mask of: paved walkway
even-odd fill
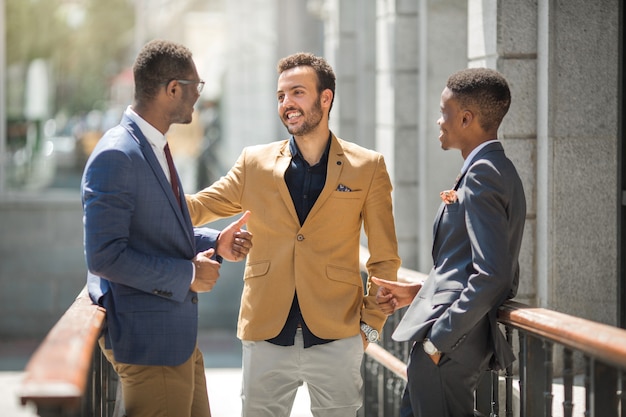
[[[199,346],[204,354],[207,380],[207,384],[213,417],[236,417],[241,415],[241,401],[239,396],[241,383],[241,345],[239,340],[235,338],[234,332],[222,331],[201,332],[198,340]],[[0,339],[0,417],[35,417],[37,412],[31,407],[23,407],[17,396],[17,390],[23,375],[23,370],[29,358],[40,342],[39,340],[6,341]],[[291,417],[310,417],[308,392],[302,388],[298,392],[294,405]]]

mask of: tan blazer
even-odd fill
[[[247,228],[253,235],[253,247],[247,258],[238,326],[238,337],[243,340],[265,340],[277,336],[285,324],[296,290],[304,320],[315,335],[327,339],[338,339],[354,336],[360,332],[359,322],[363,321],[380,331],[386,318],[375,303],[376,286],[372,283],[369,296],[365,296],[359,265],[359,247],[362,225],[368,238],[370,256],[367,266],[369,275],[396,281],[400,260],[398,255],[391,195],[392,188],[382,155],[333,136],[330,148],[326,184],[302,227],[299,222],[284,176],[292,158],[288,140],[245,148],[230,172],[208,188],[186,198],[194,225],[203,225],[218,218],[232,216],[247,210],[252,212]]]

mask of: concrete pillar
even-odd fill
[[[375,41],[375,16],[376,4],[375,0],[308,0],[308,10],[322,20],[324,24],[323,56],[333,67],[337,80],[334,104],[330,116],[330,128],[337,136],[371,149],[375,148],[374,122],[375,118],[375,58],[376,54]]]
[[[463,162],[460,152],[455,150],[442,151],[439,139],[439,128],[436,122],[440,115],[439,107],[441,93],[450,74],[467,66],[467,0],[442,0],[438,1],[420,0],[418,4],[418,29],[416,42],[418,50],[419,65],[417,90],[418,94],[416,117],[418,123],[416,158],[417,198],[413,203],[412,211],[408,210],[404,215],[416,217],[417,223],[417,269],[422,272],[428,272],[432,266],[432,231],[433,221],[441,201],[439,195],[440,191],[451,188]]]
[[[222,106],[223,114],[223,138],[220,148],[220,159],[225,167],[230,168],[244,146],[277,140],[276,84],[276,53],[279,33],[286,34],[278,29],[276,0],[242,0],[238,2],[224,2],[226,16],[228,20],[227,31],[228,45],[224,93]],[[281,137],[287,137],[284,131]]]
[[[375,31],[371,30],[375,23],[376,0],[344,0],[329,2],[335,4],[335,11],[333,19],[337,23],[331,26],[336,28],[336,39],[328,43],[336,48],[332,51],[327,50],[326,55],[332,59],[337,78],[336,99],[331,115],[331,126],[338,136],[371,149],[375,149],[375,134],[374,130],[376,101],[375,90],[375,59],[376,55],[375,40]]]
[[[545,168],[537,179],[538,195],[547,194],[547,225],[551,233],[542,244],[552,254],[538,272],[538,278],[547,280],[547,292],[541,294],[541,303],[555,310],[613,325],[616,325],[617,275],[619,254],[617,250],[617,149],[618,112],[619,76],[618,72],[619,0],[603,0],[594,2],[593,6],[583,0],[547,1],[538,2],[547,18],[541,30],[546,31],[538,48],[549,52],[539,55],[547,61],[542,66],[540,91],[547,113],[545,130],[548,154],[543,157]],[[545,187],[549,192],[539,193]]]
[[[507,76],[512,92],[512,105],[499,133],[507,153],[516,165],[524,183],[527,199],[528,216],[520,262],[522,270],[518,300],[609,324],[616,323],[617,255],[616,212],[618,85],[618,0],[604,0],[591,7],[582,0],[566,2],[543,0],[536,2],[521,2],[513,0],[468,0],[469,66],[491,66]]]
[[[499,135],[508,157],[514,162],[523,181],[527,202],[527,219],[520,259],[521,275],[517,300],[534,304],[536,293],[535,253],[537,205],[535,200],[536,188],[537,157],[536,152],[537,136],[537,5],[533,2],[522,2],[511,0],[468,0],[468,52],[469,66],[474,67],[482,66],[497,69],[505,75],[511,88],[512,100],[511,107],[500,128]]]
[[[440,148],[437,120],[439,116],[440,95],[447,78],[452,72],[466,66],[466,49],[467,41],[466,28],[467,17],[465,0],[450,0],[434,2],[422,0],[417,2],[409,1],[377,1],[376,136],[377,149],[385,155],[394,184],[394,204],[400,252],[404,266],[426,272],[432,267],[432,224],[440,203],[439,192],[451,187],[462,164],[462,158],[458,152],[443,152]]]
[[[376,35],[377,39],[376,74],[376,149],[384,155],[394,186],[394,206],[399,247],[404,267],[416,268],[417,220],[415,214],[414,205],[417,200],[417,172],[416,168],[417,130],[417,120],[414,112],[417,107],[418,51],[416,42],[418,30],[417,4],[412,2],[378,0],[377,4]]]

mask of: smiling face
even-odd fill
[[[440,118],[436,121],[440,128],[439,140],[440,140],[442,149],[446,150],[453,149],[463,150],[464,146],[463,142],[464,112],[460,107],[456,99],[454,99],[452,91],[446,87],[441,94],[440,109]]]
[[[278,114],[289,133],[295,136],[303,136],[314,132],[320,125],[323,119],[327,120],[328,110],[327,99],[322,104],[322,95],[330,90],[326,90],[320,95],[317,90],[317,77],[315,72],[310,66],[299,66],[284,71],[280,75],[278,81],[277,95],[278,105]]]

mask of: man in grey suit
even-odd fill
[[[516,294],[519,276],[518,260],[526,214],[526,202],[520,177],[497,139],[498,128],[510,105],[510,91],[506,80],[497,71],[483,68],[463,69],[451,75],[441,96],[440,139],[443,150],[459,149],[465,159],[461,172],[452,189],[441,192],[442,203],[434,223],[433,268],[423,285],[389,282],[373,278],[381,287],[377,299],[384,312],[390,314],[398,308],[410,305],[392,336],[395,341],[414,341],[408,365],[408,383],[404,395],[403,415],[419,417],[465,417],[474,415],[474,393],[481,372],[489,368],[502,369],[515,360],[513,353],[497,326],[497,309],[502,303]]]
[[[135,101],[125,112],[119,125],[110,130],[101,138],[86,164],[82,181],[85,253],[89,271],[88,286],[91,299],[106,308],[106,328],[99,344],[120,377],[126,414],[130,417],[210,417],[202,353],[197,347],[198,293],[211,291],[219,276],[220,263],[217,255],[232,261],[243,259],[251,246],[251,234],[241,229],[249,214],[221,231],[193,228],[178,175],[172,162],[165,134],[173,123],[191,123],[194,105],[203,86],[188,48],[171,42],[155,40],[143,46],[134,64]]]

